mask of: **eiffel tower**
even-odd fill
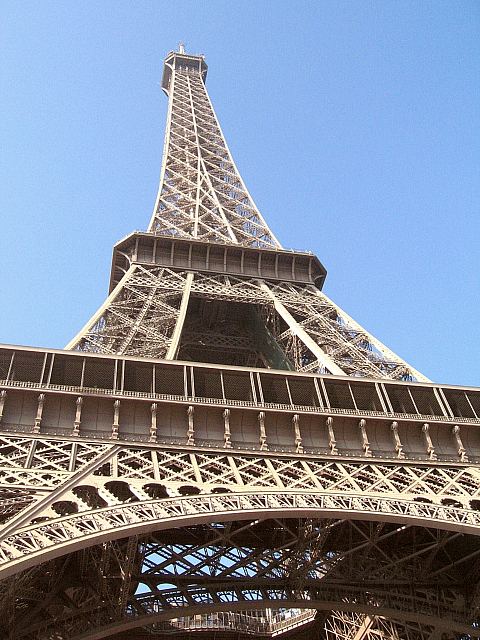
[[[169,103],[160,187],[148,231],[132,233],[114,246],[109,296],[65,350],[0,346],[0,637],[10,640],[185,639],[220,640],[258,638],[373,640],[478,637],[480,630],[480,389],[433,384],[360,326],[321,291],[327,272],[314,254],[283,249],[255,205],[232,159],[205,87],[207,67],[203,56],[187,54],[182,46],[165,58],[162,86]]]

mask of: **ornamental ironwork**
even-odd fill
[[[105,301],[64,350],[0,345],[0,637],[10,640],[93,640],[103,638],[268,638],[282,636],[298,640],[429,640],[480,636],[480,389],[434,384],[369,333],[322,292],[327,270],[313,254],[283,249],[252,200],[229,151],[205,86],[207,67],[203,56],[186,54],[183,46],[166,56],[162,84],[169,101],[160,187],[148,230],[129,235],[114,246],[109,293]]]

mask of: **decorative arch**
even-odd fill
[[[70,514],[63,517],[30,525],[14,533],[4,540],[0,547],[0,580],[41,562],[106,541],[185,525],[213,521],[246,520],[251,518],[264,519],[279,517],[318,518],[338,518],[356,520],[366,520],[414,525],[478,536],[480,532],[480,512],[441,504],[425,503],[399,498],[357,494],[333,494],[317,492],[277,491],[238,492],[203,495],[186,495],[173,498],[124,503],[79,513]]]

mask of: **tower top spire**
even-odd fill
[[[199,72],[204,82],[206,78],[208,68],[203,55],[197,55],[187,54],[185,51],[185,44],[181,41],[178,46],[178,51],[172,51],[168,53],[164,61],[164,67],[162,81],[162,87],[168,96],[171,81],[172,71],[177,70],[182,71]]]

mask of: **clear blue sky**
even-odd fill
[[[1,5],[0,204],[0,342],[63,348],[107,295],[112,244],[132,230],[146,228],[157,190],[167,102],[159,87],[164,55],[183,40],[191,53],[204,53],[209,67],[208,88],[236,162],[257,204],[284,246],[315,251],[329,271],[324,291],[363,325],[430,378],[440,382],[480,385],[479,363],[480,233],[480,3],[476,1],[236,1],[97,1],[3,0]]]

